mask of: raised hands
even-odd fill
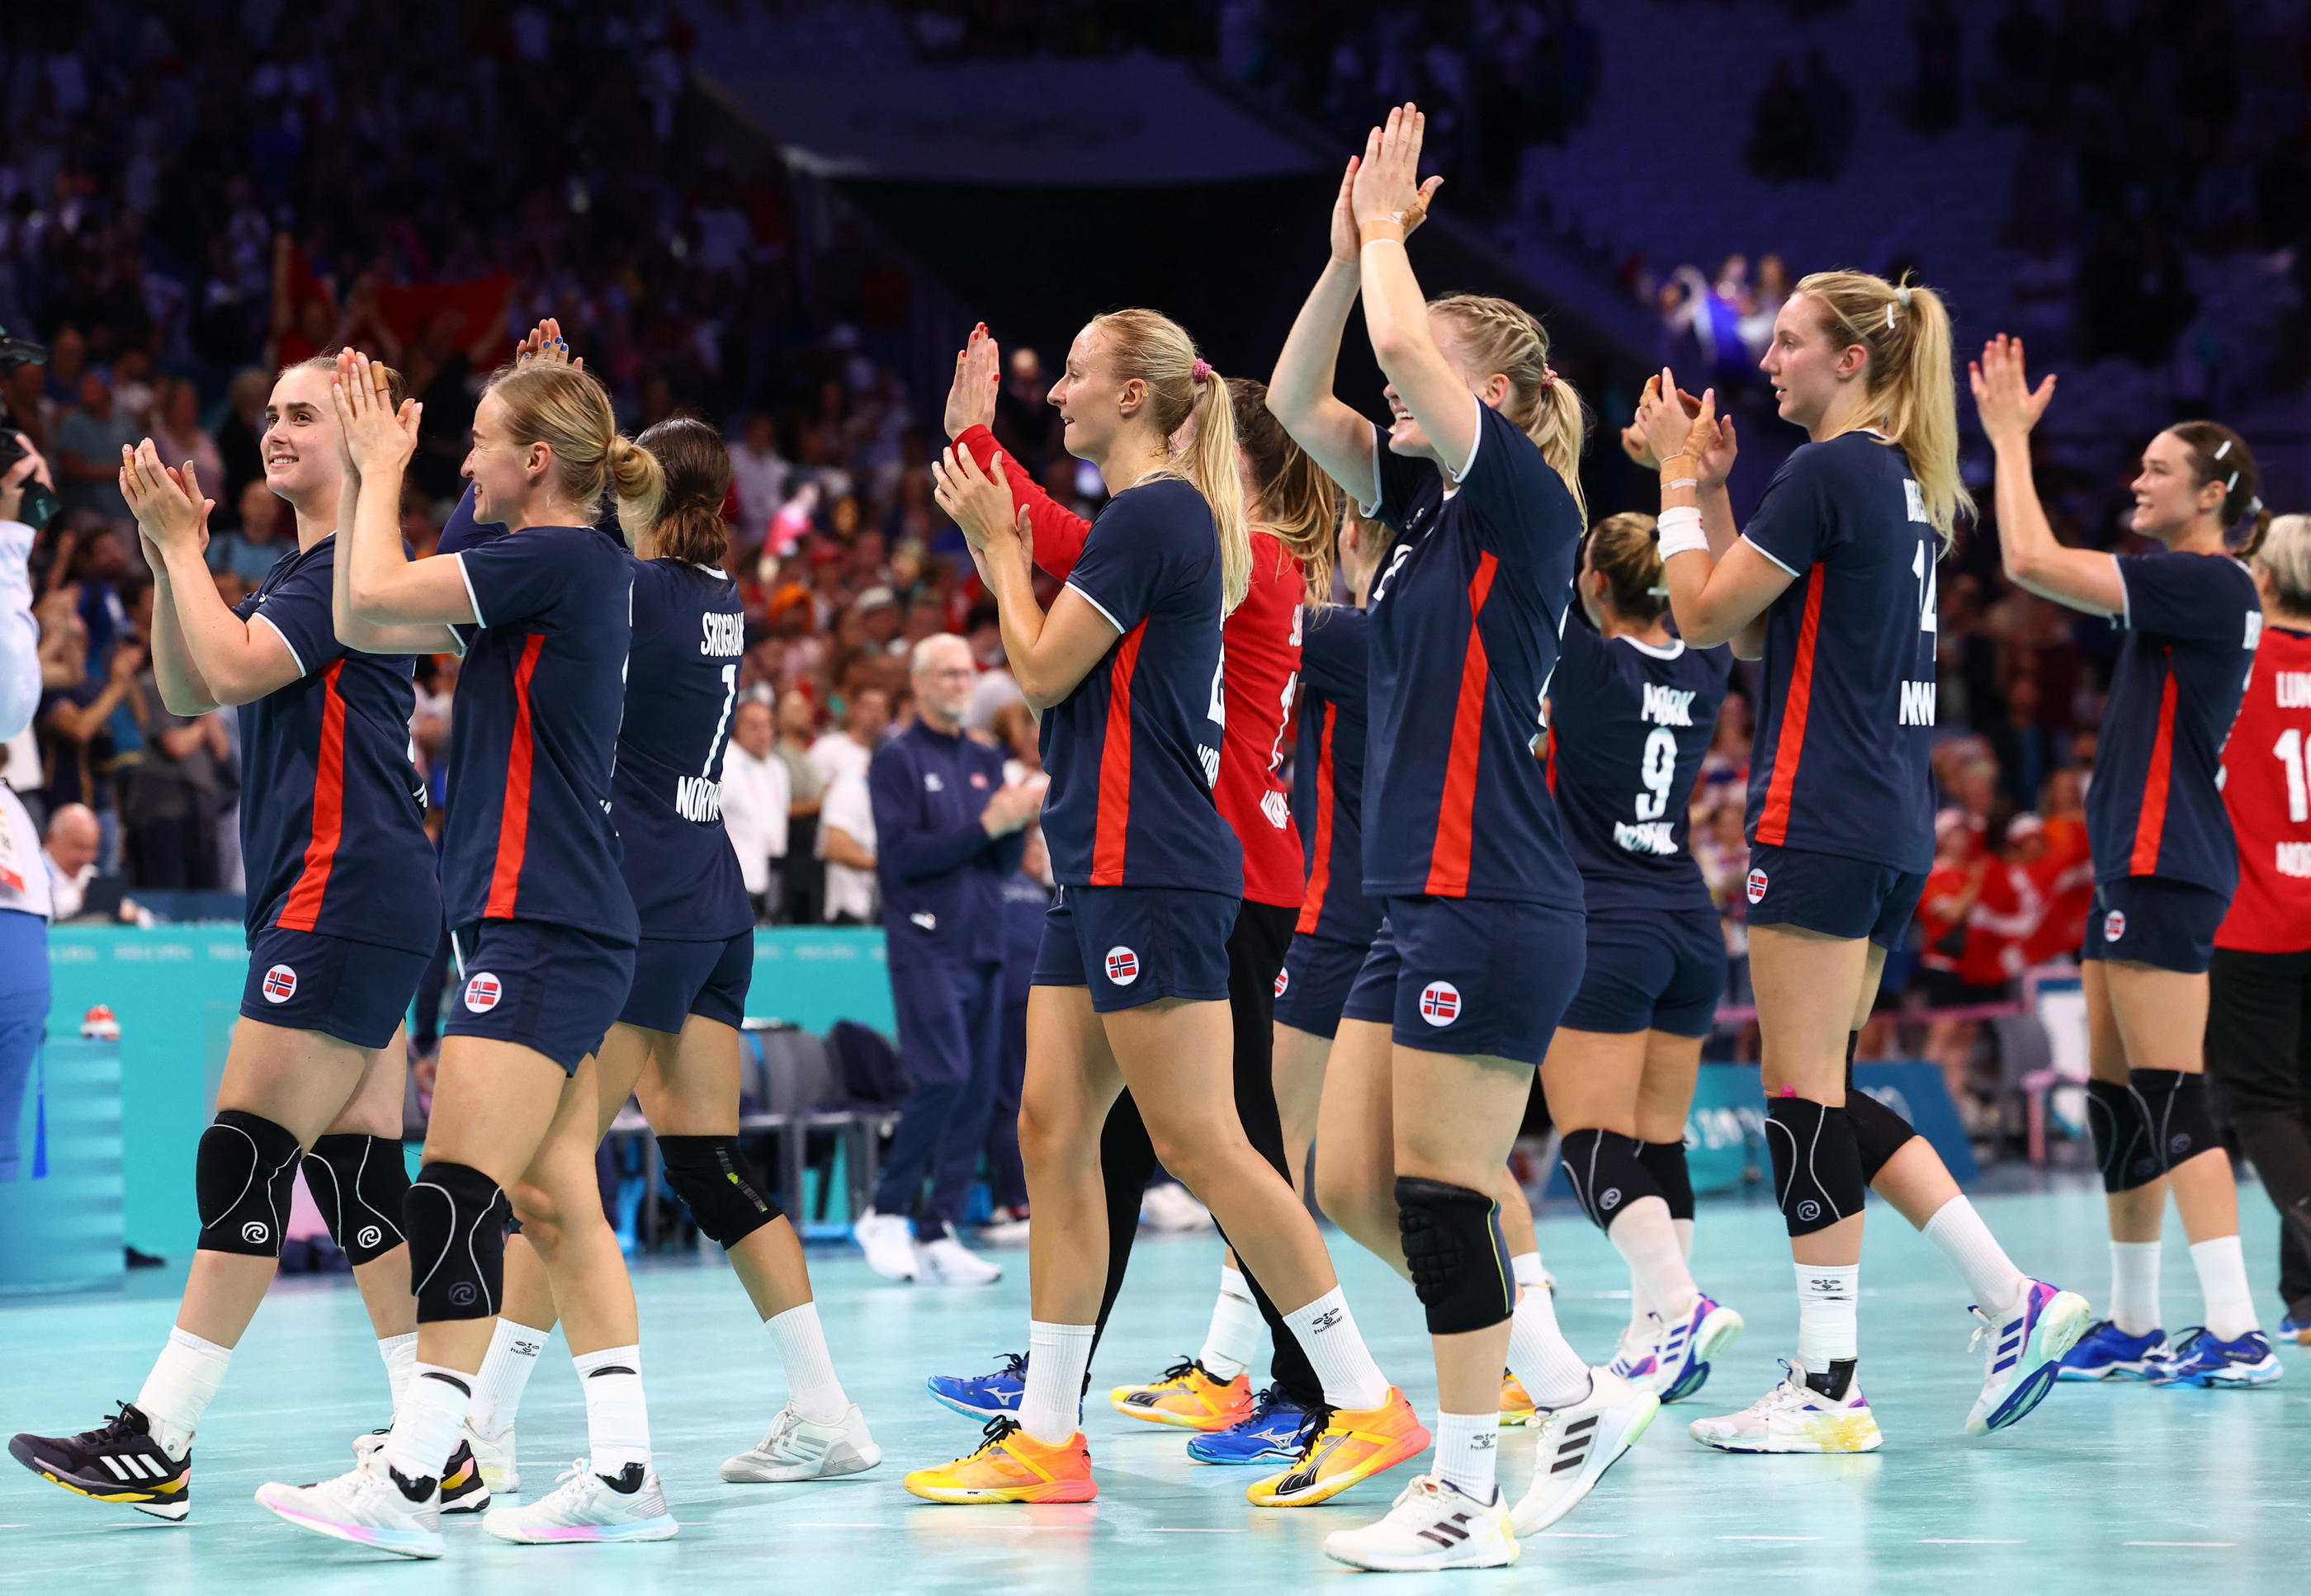
[[[582,371],[582,359],[572,355],[559,327],[558,318],[548,317],[535,325],[530,332],[515,348],[514,363],[566,364]]]
[[[406,398],[397,413],[390,406],[387,378],[363,353],[341,354],[332,394],[344,447],[355,469],[365,477],[374,471],[396,477],[405,468],[415,448],[422,404]]]
[[[1648,379],[1640,400],[1635,423],[1623,435],[1624,449],[1635,460],[1653,466],[1680,454],[1695,460],[1696,479],[1707,485],[1722,484],[1729,475],[1739,449],[1731,417],[1719,418],[1715,414],[1714,389],[1705,390],[1699,400],[1676,388],[1674,374],[1666,368],[1658,375]],[[1631,433],[1643,442],[1644,455],[1632,443]]]
[[[946,434],[951,440],[974,425],[991,425],[1000,381],[999,353],[983,321],[974,327],[964,349],[957,353],[953,383],[946,403],[943,424]]]
[[[994,556],[1023,552],[1032,555],[1032,528],[1026,510],[1016,508],[1010,486],[1002,470],[1001,454],[994,456],[994,472],[982,471],[968,450],[949,446],[932,465],[935,501],[963,531],[974,554]]]
[[[215,501],[203,496],[194,464],[188,460],[179,469],[164,466],[151,438],[133,449],[123,445],[118,486],[138,524],[140,543],[157,574],[161,569],[160,559],[170,547],[185,544],[199,554],[208,543],[207,519]]]
[[[1980,360],[1969,363],[1969,377],[1981,427],[1993,446],[2025,440],[2045,411],[2056,388],[2056,376],[2048,373],[2034,391],[2028,383],[2022,340],[2001,334],[1985,344]]]
[[[1382,219],[1400,222],[1408,236],[1424,215],[1430,197],[1443,180],[1434,176],[1424,184],[1417,176],[1426,117],[1410,102],[1391,110],[1385,126],[1371,130],[1362,157],[1353,164],[1344,181],[1348,190],[1355,224]]]

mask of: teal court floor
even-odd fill
[[[1705,1285],[1746,1313],[1749,1330],[1697,1400],[1669,1410],[1588,1502],[1503,1572],[1415,1576],[1357,1575],[1321,1557],[1323,1534],[1382,1513],[1407,1469],[1317,1509],[1264,1512],[1243,1500],[1249,1471],[1198,1467],[1182,1454],[1182,1434],[1135,1424],[1095,1401],[1086,1417],[1102,1498],[1074,1506],[954,1509],[908,1497],[900,1473],[967,1451],[977,1432],[924,1396],[926,1373],[982,1368],[1025,1340],[1025,1253],[1007,1253],[1004,1280],[984,1288],[913,1287],[880,1282],[849,1248],[815,1250],[811,1264],[837,1366],[886,1452],[881,1469],[847,1480],[788,1487],[723,1486],[716,1466],[755,1440],[785,1394],[768,1339],[719,1261],[658,1261],[637,1270],[658,1465],[683,1531],[675,1542],[628,1547],[510,1547],[456,1520],[444,1561],[408,1564],[291,1531],[250,1500],[265,1478],[309,1479],[351,1466],[346,1442],[386,1417],[384,1378],[350,1283],[285,1281],[259,1315],[200,1435],[191,1521],[178,1526],[69,1497],[9,1463],[0,1466],[0,1588],[48,1592],[530,1592],[568,1596],[772,1590],[870,1596],[938,1592],[1007,1593],[1284,1592],[1353,1578],[1406,1589],[1747,1592],[2272,1593],[2311,1590],[2311,1352],[2289,1347],[2286,1380],[2251,1393],[2061,1386],[2029,1421],[2001,1436],[1973,1442],[1959,1428],[1981,1375],[1962,1286],[1925,1241],[1874,1202],[1863,1276],[1862,1376],[1888,1438],[1878,1455],[1740,1459],[1702,1450],[1684,1434],[1687,1418],[1745,1405],[1766,1388],[1794,1340],[1794,1295],[1777,1215],[1759,1205],[1704,1202],[1696,1260]],[[172,1317],[175,1283],[155,1272],[123,1294],[0,1306],[5,1430],[84,1428],[135,1390]],[[1201,1340],[1219,1248],[1208,1238],[1142,1241],[1094,1387],[1147,1377]],[[2025,1268],[2101,1296],[2107,1280],[2098,1191],[1987,1197],[1981,1208]],[[1609,1248],[1577,1217],[1543,1221],[1543,1254],[1560,1280],[1559,1315],[1577,1347],[1601,1359],[1627,1307]],[[1336,1235],[1332,1243],[1361,1323],[1382,1361],[1426,1413],[1435,1400],[1417,1304],[1382,1268]],[[529,1389],[519,1432],[525,1480],[543,1488],[584,1448],[582,1403],[556,1337]],[[2257,1187],[2240,1192],[2250,1269],[2268,1308],[2275,1225]],[[2170,1330],[2192,1321],[2196,1284],[2170,1218],[2164,1295]],[[1522,1490],[1534,1437],[1520,1429],[1504,1439],[1504,1484]]]

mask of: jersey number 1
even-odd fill
[[[2304,732],[2298,728],[2289,728],[2280,736],[2272,751],[2282,764],[2287,782],[2289,822],[2300,824],[2311,818],[2311,772],[2307,772]]]

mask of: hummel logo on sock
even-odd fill
[[[1336,1326],[1342,1319],[1342,1310],[1336,1309],[1324,1311],[1311,1321],[1312,1331],[1320,1333]]]

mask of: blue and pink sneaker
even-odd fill
[[[1655,1322],[1662,1326],[1646,1382],[1664,1405],[1697,1393],[1709,1377],[1712,1357],[1734,1345],[1745,1325],[1740,1314],[1700,1293],[1691,1311],[1673,1323],[1664,1323],[1656,1316]]]
[[[1027,1359],[1024,1354],[1004,1354],[1002,1365],[992,1374],[980,1376],[930,1376],[926,1383],[932,1399],[951,1410],[982,1423],[999,1417],[1017,1418],[1023,1396]]]
[[[2272,1383],[2280,1378],[2284,1370],[2268,1339],[2259,1330],[2229,1340],[2219,1340],[2202,1327],[2187,1330],[2168,1358],[2149,1377],[2153,1384],[2222,1388],[2243,1388]]]
[[[1608,1366],[1610,1373],[1641,1390],[1653,1391],[1657,1370],[1658,1331],[1661,1321],[1658,1315],[1648,1315],[1648,1321],[1656,1333],[1649,1338],[1625,1328],[1615,1356]]]
[[[1311,1425],[1321,1425],[1325,1416],[1321,1409],[1304,1408],[1284,1393],[1280,1386],[1271,1385],[1260,1391],[1249,1416],[1227,1429],[1194,1435],[1186,1444],[1187,1455],[1199,1462],[1214,1465],[1245,1465],[1296,1460],[1304,1449]]]
[[[1977,1306],[1970,1310],[1982,1321],[1971,1345],[1986,1347],[1984,1383],[1964,1425],[1967,1435],[1984,1435],[2019,1422],[2042,1401],[2059,1376],[2064,1358],[2092,1324],[2090,1307],[2083,1296],[2031,1278],[2013,1306],[1995,1319]]]
[[[2173,1353],[2163,1330],[2157,1328],[2141,1336],[2127,1335],[2111,1320],[2096,1321],[2063,1357],[2057,1377],[2064,1381],[2149,1380]]]

